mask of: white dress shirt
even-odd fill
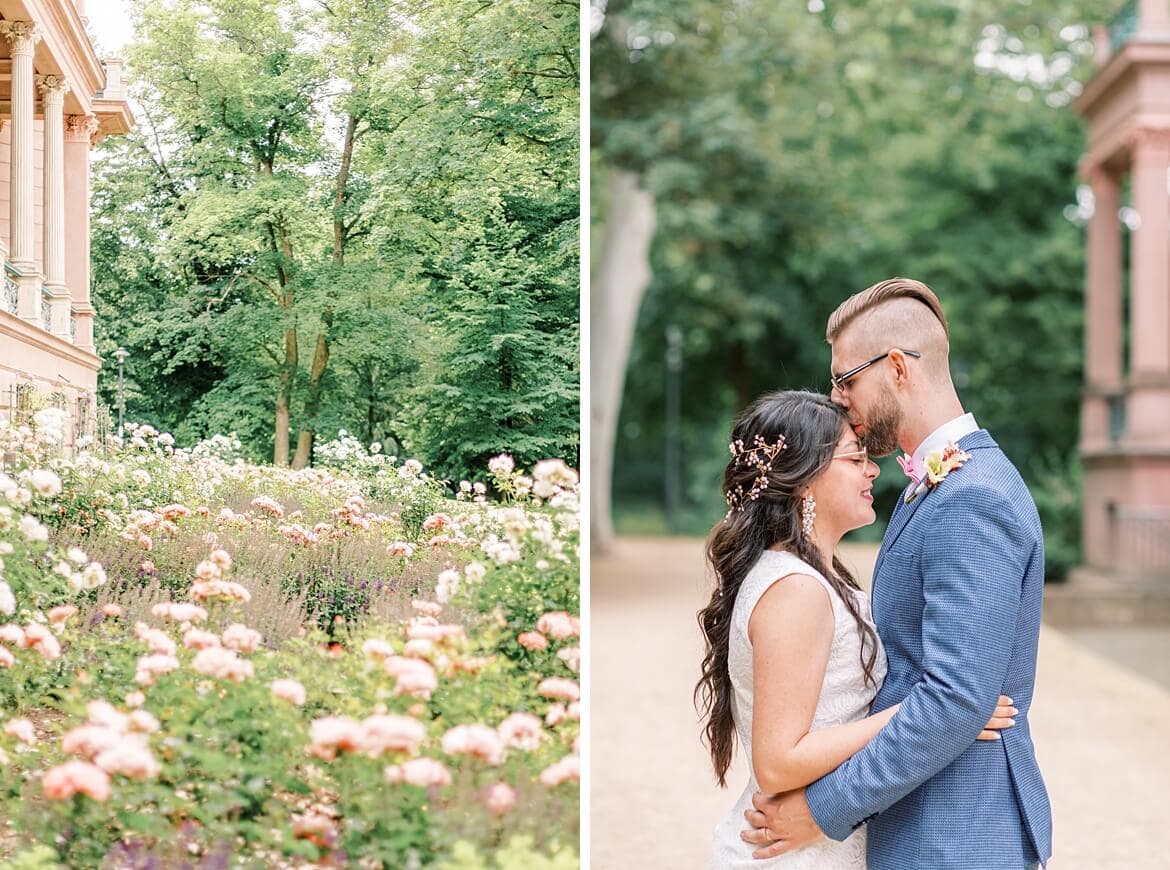
[[[978,431],[979,427],[972,413],[967,413],[959,417],[955,418],[941,426],[933,432],[917,447],[912,456],[914,471],[920,480],[925,479],[925,458],[932,453],[940,452],[951,442],[958,444],[960,439],[973,432]]]

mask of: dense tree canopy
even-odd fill
[[[332,0],[309,4],[286,0],[157,0],[139,7],[130,61],[142,123],[131,136],[104,142],[95,172],[93,255],[100,352],[127,347],[127,412],[189,440],[235,430],[253,455],[299,466],[310,462],[317,433],[332,437],[341,428],[395,452],[417,456],[446,476],[468,475],[496,452],[511,451],[524,464],[555,454],[576,463],[578,448],[578,15],[575,3],[519,0],[490,4],[460,0]],[[107,371],[101,391],[111,403],[116,383]]]
[[[675,327],[682,335],[681,465],[687,514],[675,518],[676,527],[700,531],[720,515],[719,479],[731,417],[764,390],[788,387],[826,389],[830,354],[823,335],[827,315],[846,296],[893,274],[917,277],[938,290],[953,326],[952,361],[961,396],[1035,485],[1050,534],[1050,560],[1068,562],[1076,521],[1074,468],[1081,373],[1083,259],[1081,230],[1063,216],[1075,196],[1084,125],[1069,104],[1091,73],[1088,23],[1108,19],[1111,4],[1057,0],[994,4],[921,0],[900,4],[819,0],[798,4],[612,0],[594,16],[592,114],[594,197],[607,170],[635,171],[655,199],[658,232],[649,254],[653,278],[642,307],[626,383],[615,456],[615,502],[630,528],[663,493],[667,335]],[[891,462],[877,489],[887,509],[903,481]]]

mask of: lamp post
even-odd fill
[[[119,419],[118,434],[120,441],[124,439],[124,416],[125,412],[124,389],[124,362],[130,353],[123,348],[120,347],[113,353],[119,364],[118,379],[118,411]]]
[[[681,431],[680,418],[681,396],[681,377],[683,365],[683,332],[676,324],[670,324],[666,330],[666,345],[665,361],[666,365],[664,469],[665,510],[668,530],[672,533],[677,531],[681,506]]]

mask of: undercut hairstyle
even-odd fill
[[[927,285],[917,280],[901,277],[894,277],[878,283],[851,296],[838,306],[829,318],[826,330],[826,340],[831,344],[844,329],[862,315],[886,303],[897,300],[911,300],[926,306],[942,326],[945,337],[949,343],[949,327],[939,299]]]

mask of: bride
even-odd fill
[[[707,553],[717,581],[709,605],[698,614],[707,649],[695,695],[705,721],[704,733],[720,785],[724,787],[737,737],[753,772],[738,801],[717,826],[710,869],[782,867],[786,870],[865,868],[865,826],[841,842],[822,838],[809,846],[766,861],[752,859],[753,846],[739,837],[755,790],[774,793],[803,787],[827,774],[860,749],[893,717],[898,705],[869,716],[869,707],[887,671],[886,657],[871,618],[868,596],[833,552],[844,533],[874,522],[872,485],[879,472],[850,428],[845,412],[821,394],[794,391],[766,394],[747,409],[734,426],[723,486],[730,511],[710,534]],[[979,740],[999,740],[998,730],[1013,725],[1011,700],[1003,696]]]

